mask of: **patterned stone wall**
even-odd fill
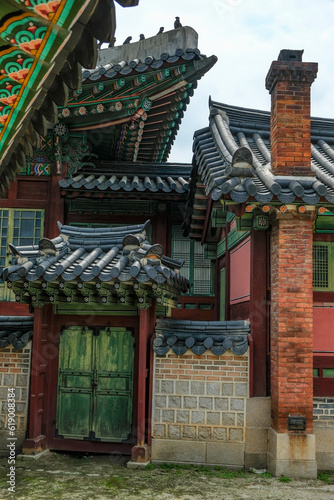
[[[222,356],[214,356],[209,351],[202,356],[195,355],[189,350],[184,356],[177,356],[170,351],[165,357],[155,357],[155,381],[153,407],[152,435],[153,439],[152,452],[152,460],[163,461],[178,461],[182,462],[191,461],[205,463],[221,463],[215,453],[211,456],[206,443],[232,444],[233,454],[238,456],[229,458],[225,456],[229,463],[236,465],[242,465],[245,439],[245,417],[246,401],[248,394],[248,354],[237,356],[228,351]],[[176,446],[170,445],[174,440],[181,441],[186,447],[186,441],[200,443],[197,453],[189,461],[184,454],[180,455]],[[192,450],[197,449],[192,446]]]
[[[314,425],[320,427],[329,427],[334,428],[334,398],[330,397],[317,397],[313,399],[313,413]]]
[[[15,349],[11,346],[0,350],[0,444],[0,454],[4,455],[8,455],[8,448],[6,448],[8,435],[7,422],[8,409],[7,404],[8,388],[15,388],[15,436],[17,439],[16,451],[20,450],[24,439],[27,425],[28,397],[31,350],[31,341],[25,348],[19,351]]]
[[[314,431],[316,442],[316,454],[318,470],[334,470],[334,397],[315,397],[313,401]]]

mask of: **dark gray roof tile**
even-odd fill
[[[24,348],[31,339],[33,335],[33,316],[0,316],[0,348],[4,348],[12,345],[16,349],[20,350]]]
[[[214,355],[221,355],[229,349],[236,355],[242,355],[248,350],[248,335],[250,332],[250,326],[248,321],[229,321],[225,322],[215,321],[198,321],[167,319],[158,319],[155,328],[156,337],[153,343],[153,349],[158,356],[165,356],[170,349],[177,355],[184,355],[189,348],[195,355],[203,355],[209,348]]]
[[[161,255],[162,251],[161,245],[151,245],[146,239],[146,231],[149,225],[149,220],[144,224],[112,228],[86,228],[63,225],[59,222],[60,237],[54,238],[53,242],[57,241],[62,250],[57,256],[44,256],[38,252],[36,257],[34,247],[26,247],[27,257],[31,256],[28,269],[27,264],[17,264],[4,269],[3,278],[12,282],[23,278],[19,275],[20,269],[24,269],[24,278],[27,282],[31,282],[42,279],[46,282],[61,280],[67,281],[80,280],[84,282],[95,280],[100,281],[118,280],[123,281],[134,280],[142,282],[152,281],[158,283],[168,282],[171,286],[183,292],[188,292],[189,282],[177,272],[182,266],[184,262]],[[155,259],[146,258],[151,253],[155,255]],[[127,249],[130,240],[133,244],[133,248]],[[17,247],[14,252],[20,252],[21,248]]]
[[[191,165],[187,164],[157,163],[151,164],[119,163],[115,165],[106,164],[96,168],[96,170],[83,169],[82,172],[74,177],[67,177],[60,180],[59,185],[64,189],[70,191],[79,189],[86,190],[92,190],[96,189],[102,191],[108,190],[119,191],[157,192],[160,190],[167,193],[174,192],[179,194],[186,193],[189,187],[189,179],[191,171]]]
[[[196,190],[195,181],[198,176],[205,185],[205,192],[207,199],[211,196],[214,201],[218,201],[221,197],[228,195],[236,202],[255,201],[265,204],[276,199],[282,203],[287,204],[299,201],[311,205],[319,203],[321,196],[332,204],[334,193],[334,120],[317,118],[311,118],[311,139],[312,169],[316,173],[315,177],[302,177],[297,179],[291,175],[283,179],[273,174],[270,163],[270,113],[268,112],[226,105],[209,100],[210,109],[209,126],[194,133],[193,147],[195,167],[193,171],[188,204],[186,210],[187,217],[183,226],[188,234],[190,229],[193,200]],[[241,147],[245,147],[252,152],[253,161],[251,177],[235,176],[232,171],[232,154]]]

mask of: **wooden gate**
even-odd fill
[[[62,331],[60,339],[56,431],[57,437],[86,440],[122,442],[130,440],[132,415],[134,340],[130,331],[123,328],[112,328],[106,327],[92,328],[76,326],[72,326]]]

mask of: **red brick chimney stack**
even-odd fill
[[[315,176],[315,172],[311,171],[311,136],[310,113],[310,88],[317,75],[318,64],[302,62],[303,50],[281,50],[277,61],[273,61],[266,78],[266,88],[271,95],[271,164],[275,175]]]

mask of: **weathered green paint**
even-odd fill
[[[57,420],[57,434],[65,438],[80,439],[92,439],[104,441],[123,441],[129,439],[131,430],[132,412],[133,368],[134,350],[132,333],[124,328],[91,328],[72,326],[63,331],[60,340],[58,383]]]
[[[334,233],[334,214],[328,212],[324,214],[318,214],[317,218],[314,224],[315,226],[315,232],[318,233]]]
[[[64,303],[62,304],[58,303],[53,306],[54,314],[87,315],[95,314],[96,316],[101,315],[124,316],[138,316],[138,310],[136,306],[126,306],[119,304],[83,304],[85,303],[79,304]]]

